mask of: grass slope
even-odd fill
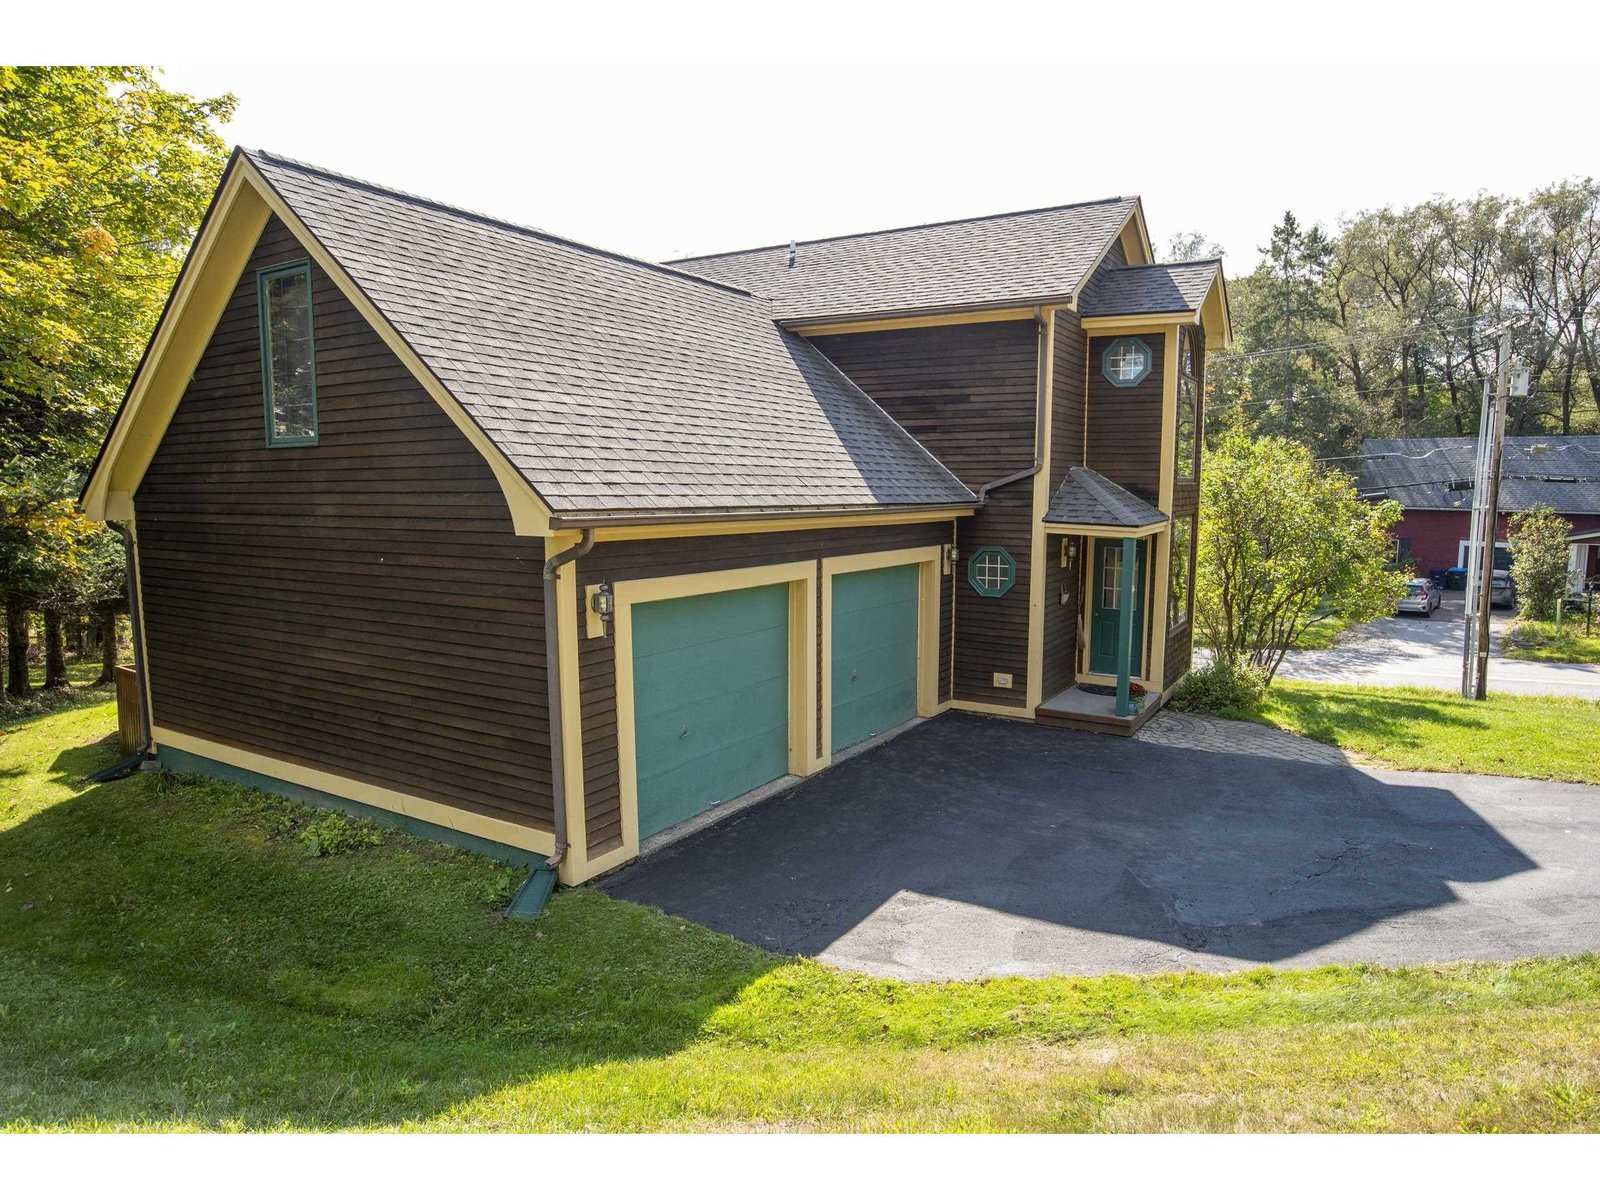
[[[1432,689],[1323,684],[1297,681],[1275,681],[1257,711],[1223,714],[1271,724],[1397,768],[1600,783],[1600,702],[1572,698],[1491,693],[1485,701],[1469,701],[1456,694]]]
[[[1554,621],[1517,620],[1502,640],[1501,654],[1504,658],[1528,661],[1592,664],[1600,663],[1600,626],[1592,626],[1596,631],[1588,636],[1584,635],[1584,621],[1581,612],[1575,619],[1570,616],[1558,631]]]
[[[561,892],[538,924],[503,923],[494,914],[517,880],[500,865],[394,834],[344,840],[349,852],[313,857],[308,831],[327,817],[237,786],[148,776],[85,787],[83,773],[111,760],[111,705],[96,704],[13,722],[0,753],[0,1127],[15,1129],[830,1129],[863,1130],[1600,1129],[1600,957],[1400,970],[1333,968],[1297,972],[902,985],[772,956],[703,928],[585,890]]]

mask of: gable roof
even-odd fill
[[[1395,499],[1408,509],[1471,511],[1477,440],[1472,437],[1443,438],[1365,439],[1357,474],[1362,493]],[[1546,505],[1563,514],[1600,514],[1600,435],[1555,435],[1506,437],[1503,445],[1499,505],[1502,512],[1519,512]],[[1466,484],[1459,490],[1451,490],[1450,483]]]
[[[819,512],[970,505],[974,494],[815,349],[775,325],[766,302],[731,287],[359,181],[261,151],[237,151],[229,175],[244,162],[327,255],[547,507],[554,523],[577,525],[593,519]]]
[[[1122,528],[1141,528],[1166,521],[1167,517],[1158,509],[1119,485],[1087,467],[1075,466],[1070,469],[1047,509],[1044,523]]]
[[[1138,197],[1120,198],[796,243],[794,267],[788,266],[788,244],[673,261],[671,265],[770,298],[776,319],[793,324],[830,319],[1029,305],[1073,296],[1138,209]]]
[[[1079,311],[1082,316],[1132,315],[1194,311],[1199,309],[1220,272],[1221,261],[1215,259],[1196,262],[1123,266],[1108,264],[1097,272],[1080,297]]]

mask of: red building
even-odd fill
[[[1465,565],[1469,535],[1477,438],[1366,439],[1357,477],[1364,497],[1389,498],[1401,503],[1406,513],[1395,529],[1398,556],[1413,560],[1418,574]],[[1577,533],[1600,526],[1600,435],[1549,435],[1536,437],[1507,437],[1503,451],[1496,535],[1496,566],[1509,566],[1506,525],[1509,515],[1548,506],[1563,516]],[[1600,575],[1600,545],[1578,540],[1571,546],[1571,574],[1575,588]]]

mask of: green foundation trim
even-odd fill
[[[156,756],[161,767],[176,773],[200,775],[246,785],[268,793],[322,808],[331,809],[390,828],[472,852],[510,865],[535,871],[549,871],[542,853],[508,845],[372,806],[169,747],[160,747]]]

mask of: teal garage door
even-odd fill
[[[889,568],[833,575],[831,631],[831,750],[837,752],[914,718],[917,714],[919,587],[920,567],[913,564]]]
[[[777,585],[637,604],[631,614],[634,665],[635,751],[640,838],[647,837],[781,776],[788,772],[789,586]]]

